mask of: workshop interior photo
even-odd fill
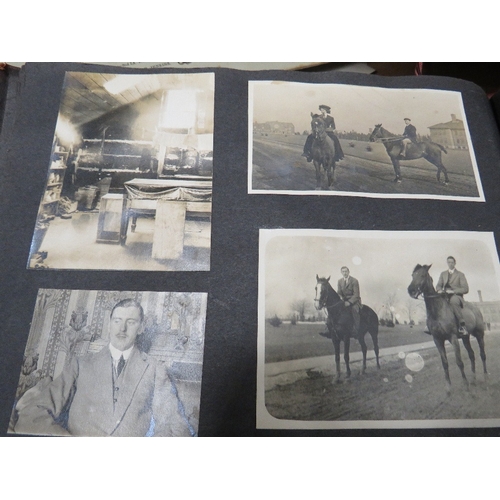
[[[45,186],[38,213],[27,268],[40,269],[72,269],[194,271],[210,269],[211,206],[212,196],[214,104],[214,73],[162,74],[119,74],[72,72],[66,74]]]

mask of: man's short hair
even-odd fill
[[[110,317],[112,317],[115,309],[118,308],[122,308],[135,307],[139,310],[141,323],[143,322],[144,318],[144,311],[141,304],[137,301],[129,298],[130,299],[124,299],[120,301],[112,308],[111,312]]]
[[[407,117],[403,119],[405,120],[403,121],[411,121],[411,119]]]
[[[342,266],[341,269],[341,271],[345,269],[348,271],[350,271],[348,267],[346,266]]]
[[[455,262],[453,263],[456,263],[456,259],[452,256],[448,256],[447,258],[447,262],[450,258],[451,259]]]

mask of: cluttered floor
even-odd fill
[[[152,250],[155,219],[140,218],[133,233],[129,227],[125,245],[96,242],[97,232],[98,210],[74,212],[69,220],[56,217],[51,221],[40,248],[46,255],[43,261],[44,268],[57,269],[95,269],[118,270],[175,271],[202,271],[210,269],[210,239],[211,225],[209,219],[187,218],[185,223],[184,240],[184,250],[181,258],[173,260],[161,260],[152,258]]]

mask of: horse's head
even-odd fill
[[[321,135],[325,133],[326,127],[325,121],[322,117],[321,115],[311,113],[312,120],[311,122],[311,126],[312,132],[315,138],[317,138],[321,136]]]
[[[378,139],[383,137],[382,132],[382,124],[376,124],[375,127],[372,132],[369,139],[370,142],[375,142],[377,138]]]
[[[315,289],[316,294],[315,299],[315,306],[318,311],[326,307],[329,291],[329,289],[333,290],[329,283],[330,277],[326,278],[319,278],[317,274],[316,277],[317,283]]]
[[[432,278],[429,273],[430,265],[423,265],[417,264],[412,274],[412,281],[408,287],[408,292],[411,297],[417,299],[420,295],[424,295],[432,293],[435,293],[435,291]]]

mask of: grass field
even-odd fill
[[[334,352],[332,341],[319,335],[319,333],[325,331],[326,327],[324,323],[299,323],[295,325],[284,323],[279,327],[275,327],[266,322],[265,339],[265,363],[274,362],[329,355],[333,356]],[[412,328],[406,325],[397,325],[393,328],[379,327],[379,348],[400,346],[432,340],[430,336],[423,333],[424,325],[419,325]],[[360,351],[360,345],[356,340],[352,340],[350,348],[351,352]],[[374,348],[369,334],[366,334],[365,338],[369,351]]]
[[[437,167],[424,159],[401,161],[402,184],[394,184],[394,171],[391,161],[382,144],[363,141],[340,140],[346,157],[338,163],[334,176],[334,186],[328,189],[339,192],[382,193],[393,195],[403,195],[407,194],[472,197],[479,197],[479,191],[471,158],[468,150],[451,150],[442,156],[443,163],[448,172],[450,182],[447,186],[437,182]],[[252,189],[260,190],[315,191],[317,186],[313,165],[301,156],[305,136],[272,136],[262,137],[258,136],[254,138],[252,154]],[[322,189],[327,189],[323,182]]]

